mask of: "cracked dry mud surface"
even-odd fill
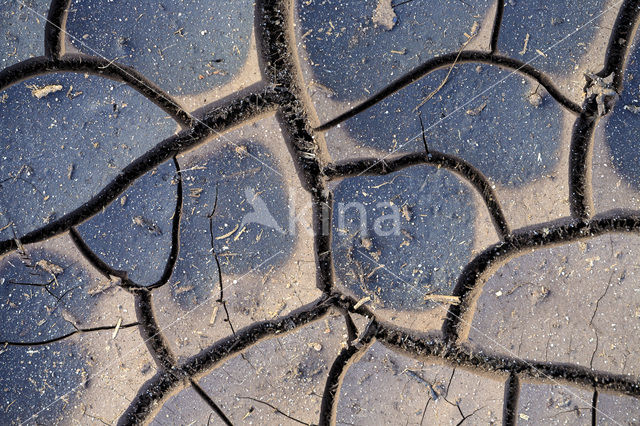
[[[540,1],[406,1],[270,0],[222,2],[170,1],[140,5],[134,1],[80,0],[6,0],[0,2],[0,261],[0,424],[581,424],[640,425],[640,291],[637,253],[640,246],[640,159],[635,143],[640,127],[638,0]]]

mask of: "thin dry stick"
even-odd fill
[[[451,304],[456,305],[460,303],[460,298],[457,296],[446,295],[434,294],[431,294],[424,296],[424,300],[428,300],[436,302]]]
[[[458,61],[461,54],[464,50],[467,45],[474,39],[477,34],[477,31],[471,33],[471,35],[462,45],[458,52],[456,57],[453,63],[449,68],[448,72],[438,87],[435,89],[420,102],[412,111],[415,112],[436,95],[444,86],[447,82],[452,72]]]

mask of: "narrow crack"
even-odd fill
[[[239,396],[238,399],[245,399],[253,401],[267,406],[274,410],[274,412],[283,416],[300,424],[311,426],[315,426],[314,424],[309,422],[305,422],[286,413],[281,410],[273,405],[265,401],[256,398],[245,396]]]
[[[474,415],[479,411],[485,408],[485,406],[483,406],[478,408],[469,414],[465,416],[464,414],[463,417],[459,422],[458,422],[456,426],[458,426],[462,424],[468,419]],[[462,415],[462,411],[459,406],[459,404],[458,403],[458,407],[460,411],[461,416]]]
[[[172,97],[133,68],[107,59],[80,53],[67,53],[60,57],[46,57],[42,56],[29,59],[3,69],[0,73],[0,91],[20,82],[33,77],[52,73],[67,72],[97,75],[128,84],[130,86],[162,109],[186,129],[193,125],[192,119]],[[57,44],[51,51],[51,55],[56,55]]]
[[[220,288],[219,297],[216,302],[222,306],[225,313],[225,322],[228,323],[232,333],[235,337],[236,332],[231,321],[226,301],[224,298],[224,293],[222,271],[217,251],[215,249],[213,227],[213,218],[215,215],[218,203],[218,187],[216,183],[214,205],[212,211],[207,217],[209,220],[210,250],[215,261],[217,269],[217,275],[219,287]]]
[[[352,345],[352,344],[358,337],[358,330],[351,316],[348,311],[349,310],[343,309],[342,313],[345,320],[345,324],[347,331],[348,345]]]
[[[605,290],[601,296],[597,299],[595,308],[591,318],[589,322],[589,326],[591,327],[595,334],[596,340],[596,345],[590,359],[590,368],[593,369],[593,362],[596,354],[599,347],[599,336],[598,332],[596,328],[593,324],[593,322],[597,313],[598,308],[601,301],[606,295],[611,285],[612,280],[615,273],[616,272],[612,272],[609,279]]]
[[[76,286],[71,288],[67,290],[61,295],[57,295],[48,287],[52,287],[56,284],[56,280],[53,278],[46,283],[34,283],[13,281],[13,280],[6,281],[7,285],[21,286],[42,288],[51,296],[56,300],[56,307],[63,297],[73,291],[81,286]]]
[[[139,321],[125,324],[109,326],[102,326],[87,328],[77,328],[73,331],[64,335],[57,337],[41,341],[33,341],[29,342],[0,340],[0,346],[17,346],[21,347],[36,346],[46,345],[58,342],[68,338],[77,334],[82,334],[108,330],[123,329],[139,326]]]

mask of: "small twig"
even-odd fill
[[[13,222],[9,222],[8,224],[3,227],[0,228],[0,232],[2,232],[7,229],[13,225]]]
[[[363,305],[371,300],[371,298],[370,296],[366,296],[361,299],[353,306],[353,310],[356,311]]]
[[[122,324],[122,320],[121,316],[118,320],[118,321],[112,334],[112,340],[116,340],[115,339],[117,336],[119,330],[120,330]]]
[[[448,80],[459,59],[460,56],[467,45],[474,39],[477,34],[477,32],[469,37],[462,45],[458,52],[456,57],[454,61],[450,67],[446,75],[437,88],[435,89],[428,95],[414,108],[413,112],[415,112],[431,99],[444,87]]]
[[[429,294],[425,296],[424,297],[425,302],[427,300],[441,303],[445,303],[454,305],[458,305],[460,303],[460,299],[459,296],[444,295],[436,294]]]

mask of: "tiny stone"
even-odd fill
[[[311,342],[313,343],[309,343],[308,346],[317,352],[321,351],[322,350],[322,346],[321,344],[316,342]]]
[[[528,100],[531,105],[537,108],[538,107],[541,105],[542,101],[542,97],[537,93],[532,93],[528,96]]]

